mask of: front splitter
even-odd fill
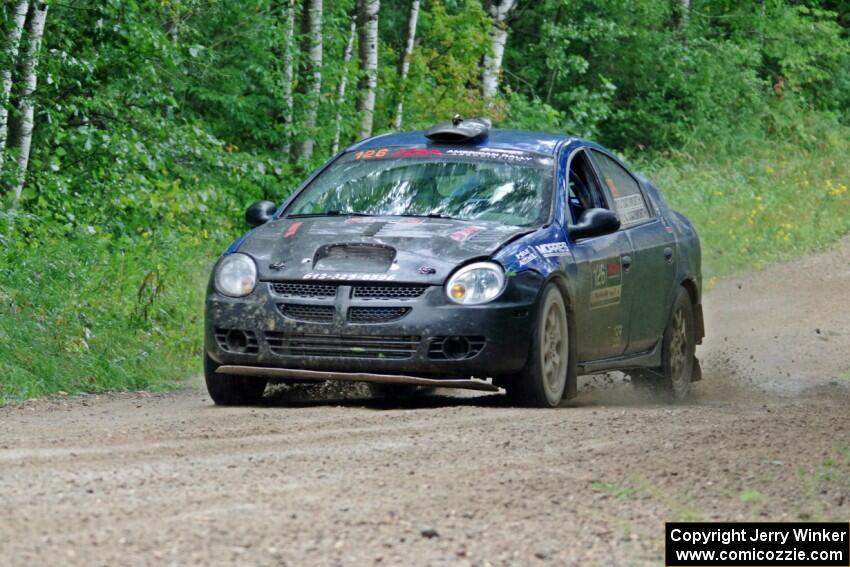
[[[234,365],[222,365],[217,368],[216,372],[221,374],[247,376],[276,379],[288,379],[318,381],[341,381],[415,385],[429,387],[453,388],[493,392],[497,392],[499,388],[491,383],[483,380],[475,379],[434,379],[400,375],[393,375],[362,373],[333,372]]]

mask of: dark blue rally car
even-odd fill
[[[310,176],[281,206],[263,200],[251,206],[245,216],[253,229],[230,246],[215,265],[206,300],[205,375],[209,393],[216,404],[249,404],[259,400],[268,381],[366,381],[376,394],[401,396],[421,387],[451,387],[495,391],[502,386],[515,404],[550,408],[576,393],[577,375],[616,370],[627,372],[635,385],[678,401],[701,376],[694,348],[703,338],[700,247],[697,233],[687,218],[668,207],[657,188],[596,143],[566,136],[490,128],[487,120],[458,118],[425,131],[382,135],[354,144]]]

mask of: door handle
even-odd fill
[[[624,271],[628,271],[631,268],[633,261],[631,257],[627,255],[625,255],[621,257],[621,261],[622,265]]]
[[[665,258],[668,262],[672,261],[674,254],[674,250],[670,247],[665,247],[663,252]]]

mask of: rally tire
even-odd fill
[[[204,359],[204,366],[205,380],[208,393],[216,405],[228,406],[255,405],[261,400],[267,383],[266,379],[256,377],[227,375],[215,372],[218,364],[205,354]]]
[[[509,400],[512,404],[529,407],[553,408],[559,405],[568,387],[572,349],[569,317],[563,295],[557,286],[549,283],[543,291],[535,320],[528,360],[522,374],[505,385]]]
[[[648,393],[669,402],[679,402],[687,397],[697,369],[695,354],[696,343],[695,334],[695,319],[690,296],[684,288],[679,287],[671,309],[662,344],[662,367],[655,370],[637,370],[629,373],[632,383],[636,390]]]

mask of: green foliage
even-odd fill
[[[413,53],[405,101],[407,120],[405,128],[422,128],[458,113],[467,116],[487,114],[485,104],[480,95],[479,88],[480,62],[487,49],[488,20],[479,3],[471,1],[445,2],[433,0],[421,14],[418,29],[419,40]],[[388,77],[386,73],[381,78],[395,81],[395,70],[400,50],[392,53]],[[388,119],[382,123],[388,124],[393,108],[389,106],[379,105]]]
[[[157,389],[173,387],[179,379],[200,368],[202,309],[207,272],[221,243],[196,237],[175,240],[146,242],[127,249],[116,248],[83,233],[64,240],[40,243],[35,254],[26,249],[9,250],[0,263],[0,403],[62,391],[70,393],[126,389]]]
[[[710,277],[725,275],[736,270],[757,268],[769,262],[786,260],[830,243],[850,230],[850,170],[847,165],[850,152],[850,128],[825,119],[803,124],[798,132],[770,138],[767,144],[760,135],[740,139],[730,152],[712,143],[695,144],[689,152],[670,152],[636,160],[637,164],[662,190],[672,205],[687,214],[697,225],[703,246],[704,273]]]

